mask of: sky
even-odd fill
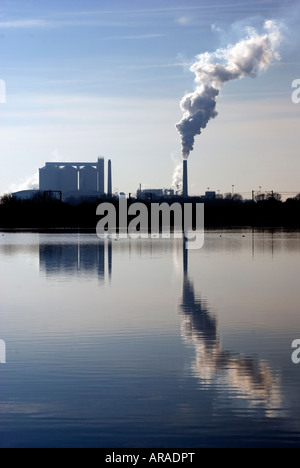
[[[175,167],[182,161],[180,137],[175,126],[183,118],[180,103],[184,95],[195,90],[195,77],[190,68],[200,54],[228,47],[246,37],[249,26],[261,34],[265,20],[275,20],[280,27],[283,39],[279,47],[280,61],[274,61],[267,70],[255,77],[232,81],[224,85],[217,102],[218,115],[196,139],[195,146],[189,157],[190,194],[202,194],[208,189],[225,193],[233,190],[245,194],[258,189],[300,193],[299,125],[300,105],[292,102],[293,81],[300,78],[299,58],[300,48],[300,1],[288,0],[141,0],[1,0],[0,11],[0,194],[32,187],[37,183],[38,168],[51,161],[95,161],[100,155],[113,161],[113,190],[135,193],[140,183],[146,188],[171,187]]]

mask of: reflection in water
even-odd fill
[[[299,368],[291,363],[290,344],[299,330],[299,269],[300,235],[292,233],[251,233],[222,231],[207,234],[204,250],[184,253],[184,274],[182,274],[182,242],[178,240],[100,241],[94,234],[76,233],[7,233],[0,235],[1,337],[8,344],[7,366],[0,366],[1,378],[0,405],[0,446],[111,447],[147,447],[288,446],[299,447]],[[180,277],[173,270],[173,257],[180,260]],[[258,354],[253,355],[249,350],[256,344]],[[174,304],[179,308],[174,315]]]
[[[188,251],[183,244],[183,266],[184,270],[182,299],[180,305],[180,311],[182,319],[182,334],[185,340],[193,345],[196,351],[196,358],[192,366],[193,373],[203,384],[216,386],[225,390],[237,399],[246,399],[250,405],[261,405],[270,417],[275,415],[274,409],[281,406],[280,380],[274,373],[267,362],[223,349],[218,332],[218,325],[216,317],[210,312],[209,307],[200,297],[195,295],[194,285],[189,275]],[[112,241],[105,242],[87,243],[79,242],[75,243],[40,244],[40,269],[45,272],[47,276],[64,277],[76,276],[81,273],[86,277],[92,277],[96,274],[101,281],[106,277],[106,257],[107,259],[107,269],[109,280],[112,276]],[[134,247],[138,251],[144,247],[153,255],[153,245],[151,241],[149,245],[125,243],[118,247],[128,249]]]
[[[108,265],[108,276],[111,280],[112,272],[112,246],[110,241],[106,244],[101,242],[93,244],[84,243],[70,244],[65,243],[57,244],[40,244],[39,250],[40,266],[40,271],[44,272],[48,277],[53,276],[57,277],[64,276],[70,277],[81,273],[86,277],[98,275],[99,280],[105,279],[105,258],[107,249]]]
[[[200,297],[195,296],[194,286],[188,275],[188,250],[183,245],[184,267],[183,292],[180,307],[182,319],[182,334],[187,343],[192,343],[196,351],[196,359],[192,366],[192,370],[195,376],[201,380],[203,384],[209,385],[217,383],[219,388],[230,391],[237,398],[247,399],[250,405],[262,405],[269,417],[275,416],[275,409],[281,406],[280,382],[278,377],[275,377],[267,362],[228,351],[223,349],[218,335],[217,322],[216,318],[211,314],[207,305]]]

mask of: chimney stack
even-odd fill
[[[183,160],[183,185],[182,196],[184,197],[188,197],[188,172],[187,159]]]
[[[108,181],[107,194],[110,198],[112,195],[112,169],[111,160],[109,160],[108,163]]]

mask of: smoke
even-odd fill
[[[172,182],[172,187],[176,192],[181,193],[183,188],[183,167],[181,162],[180,164],[176,165],[176,166],[173,173]]]
[[[230,45],[225,49],[219,49],[213,53],[207,52],[197,56],[197,60],[190,69],[196,76],[195,81],[198,85],[193,93],[185,95],[180,104],[182,110],[184,114],[182,119],[176,126],[181,137],[182,151],[183,158],[187,159],[190,153],[193,149],[196,135],[200,135],[203,129],[205,129],[209,121],[218,115],[216,108],[218,96],[222,87],[226,82],[247,77],[255,78],[259,72],[267,70],[273,60],[281,60],[277,50],[282,38],[279,25],[275,21],[267,20],[264,25],[264,34],[260,35],[252,28],[247,28],[247,37],[234,45]]]
[[[37,171],[33,176],[26,178],[28,179],[24,179],[19,183],[10,185],[9,189],[9,193],[10,192],[14,193],[15,192],[27,190],[38,190],[39,186],[39,174]]]

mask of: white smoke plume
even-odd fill
[[[264,34],[260,35],[252,28],[247,29],[248,36],[236,44],[228,46],[226,49],[219,49],[213,53],[207,52],[197,56],[197,62],[193,64],[190,70],[195,73],[195,81],[198,85],[193,93],[185,95],[181,102],[181,108],[184,113],[182,120],[175,126],[181,136],[182,150],[183,158],[187,159],[190,153],[193,149],[196,135],[200,135],[203,129],[205,129],[209,121],[218,115],[216,108],[217,98],[223,85],[229,81],[247,77],[255,78],[259,72],[267,70],[273,60],[281,60],[277,50],[282,38],[279,25],[275,21],[267,20],[264,25]]]
[[[37,172],[32,176],[28,177],[27,179],[23,179],[20,183],[10,185],[9,190],[9,192],[13,192],[12,193],[20,191],[31,190],[38,190],[39,186],[39,173]]]
[[[172,189],[173,187],[175,191],[179,193],[182,193],[183,185],[183,166],[181,162],[180,164],[176,165],[176,166],[173,173],[172,182]]]

